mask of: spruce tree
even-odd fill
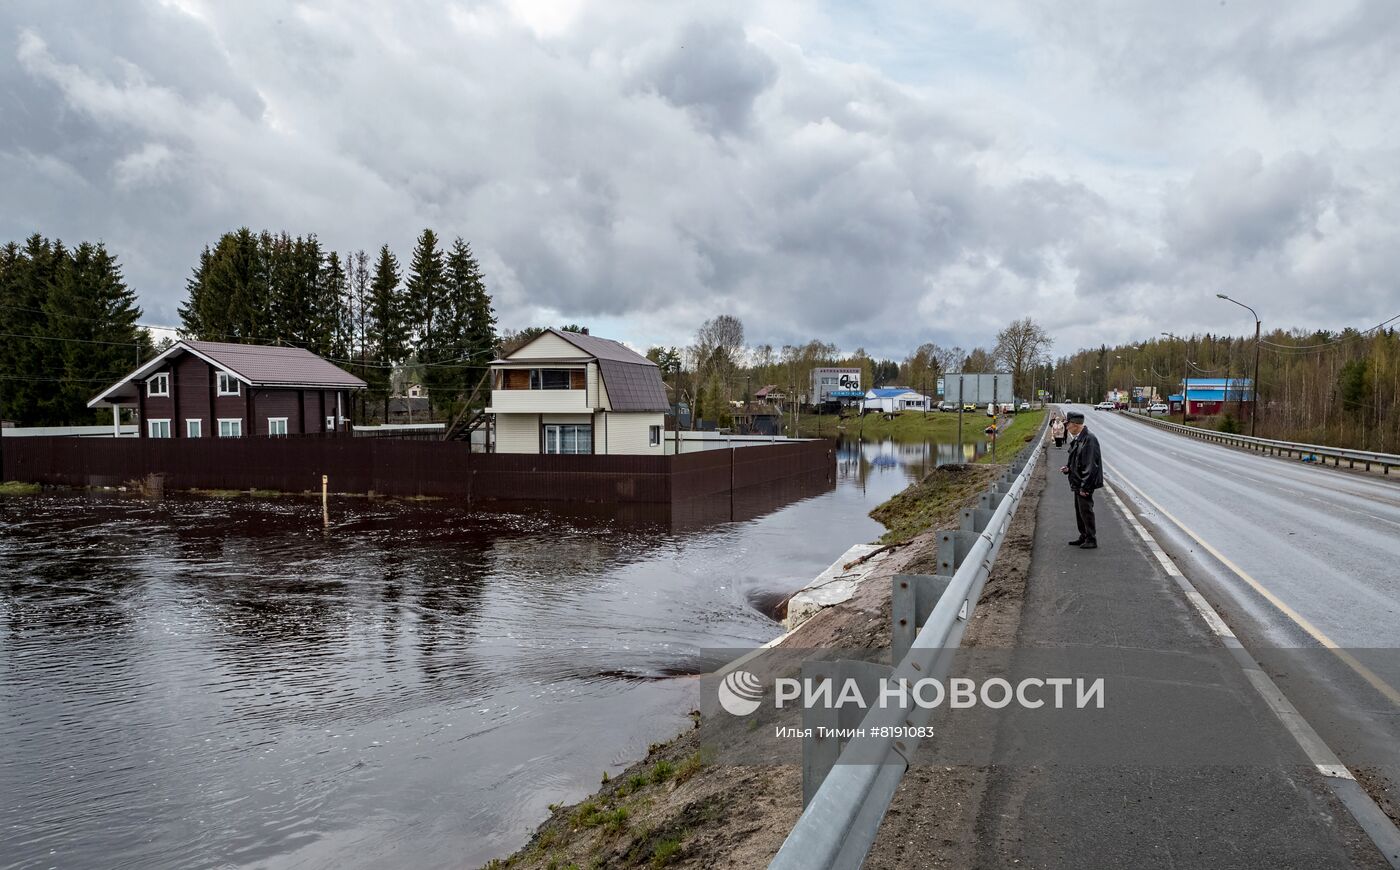
[[[134,293],[125,283],[115,258],[101,245],[84,242],[74,249],[62,265],[45,305],[49,325],[46,333],[55,339],[55,350],[62,360],[60,380],[43,415],[49,423],[60,424],[93,419],[94,413],[86,407],[87,401],[105,385],[122,377],[154,354],[148,333],[137,325],[141,312]]]
[[[458,236],[448,254],[446,266],[447,288],[440,352],[445,360],[455,360],[454,364],[427,368],[428,373],[438,372],[434,379],[449,399],[471,394],[494,354],[496,344],[495,319],[480,267],[466,242]]]
[[[443,346],[442,323],[449,319],[445,308],[447,284],[444,259],[436,234],[430,229],[424,229],[418,238],[410,264],[405,290],[409,324],[414,353],[418,362],[432,364],[446,358],[451,349]],[[430,406],[434,388],[442,388],[444,384],[428,383]],[[434,371],[429,367],[426,373]]]
[[[371,361],[367,370],[367,381],[373,394],[383,400],[385,417],[387,421],[390,372],[389,366],[401,363],[407,354],[407,333],[404,314],[405,306],[400,284],[399,263],[386,243],[381,248],[370,286],[369,303],[368,332]]]

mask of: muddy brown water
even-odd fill
[[[698,649],[760,645],[781,631],[763,611],[805,583],[854,543],[873,540],[883,529],[865,514],[934,463],[963,460],[963,450],[947,445],[842,442],[834,477],[676,512],[502,505],[470,511],[448,504],[334,499],[332,529],[320,528],[320,503],[298,497],[221,499],[171,495],[159,500],[65,492],[0,499],[0,865],[7,867],[457,867],[478,865],[521,844],[552,802],[577,800],[600,779],[686,726],[696,681],[682,676],[706,669]]]

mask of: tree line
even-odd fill
[[[1039,373],[1052,339],[1030,317],[1015,321],[999,332],[995,346],[970,350],[926,341],[900,360],[874,358],[862,347],[843,353],[835,344],[816,339],[800,344],[746,346],[743,321],[733,315],[721,314],[702,323],[692,343],[682,348],[656,346],[649,349],[646,356],[657,364],[675,399],[692,410],[692,420],[704,419],[724,428],[731,425],[735,408],[751,402],[756,391],[774,385],[794,410],[810,390],[811,371],[822,366],[860,369],[863,388],[898,385],[936,396],[938,380],[945,372],[1012,372],[1017,396],[1032,399],[1037,385],[1044,386]]]
[[[1393,319],[1368,330],[1327,331],[1277,330],[1262,335],[1258,349],[1259,367],[1257,436],[1386,452],[1400,451],[1400,333],[1388,325]],[[1043,373],[1062,397],[1099,401],[1109,389],[1155,388],[1160,397],[1178,393],[1185,378],[1253,378],[1256,347],[1253,336],[1204,335],[1170,336],[1083,350],[1059,359]],[[1215,425],[1234,429],[1239,424],[1228,404]]]
[[[91,422],[97,418],[86,402],[154,352],[148,332],[137,324],[142,315],[134,292],[126,284],[116,258],[100,243],[83,242],[71,247],[35,233],[22,244],[10,242],[0,248],[0,378],[0,420],[21,425],[41,426]]]
[[[369,418],[372,403],[382,405],[386,419],[394,372],[404,372],[425,386],[433,409],[442,412],[472,399],[497,348],[496,319],[480,265],[466,242],[458,236],[446,250],[434,230],[424,229],[417,239],[406,272],[388,245],[382,245],[373,261],[363,249],[342,255],[325,249],[314,235],[293,237],[241,228],[224,234],[213,246],[205,248],[187,284],[187,298],[179,309],[182,335],[197,339],[303,347],[333,361],[365,380],[370,387],[357,412],[361,422]]]

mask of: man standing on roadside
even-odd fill
[[[1093,549],[1097,548],[1093,496],[1094,490],[1103,487],[1102,462],[1098,441],[1085,425],[1083,413],[1071,411],[1066,416],[1066,425],[1071,441],[1066,465],[1060,470],[1067,475],[1073,493],[1079,538],[1067,543],[1084,549]]]

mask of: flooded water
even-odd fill
[[[520,845],[554,802],[576,800],[613,772],[688,725],[699,648],[762,644],[781,631],[755,604],[788,594],[817,574],[853,543],[872,540],[883,530],[865,514],[935,463],[964,459],[962,447],[843,442],[835,479],[779,496],[786,504],[715,505],[685,516],[599,509],[587,511],[504,506],[471,512],[441,503],[335,501],[333,528],[321,529],[319,503],[299,498],[140,498],[62,494],[0,499],[0,867],[473,867]]]

